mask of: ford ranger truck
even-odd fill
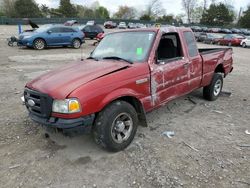
[[[183,28],[167,27],[165,28],[153,28],[114,32],[107,34],[87,59],[63,67],[45,74],[37,78],[26,84],[24,92],[24,102],[29,113],[30,118],[36,122],[45,126],[65,132],[70,131],[89,131],[93,132],[95,142],[110,151],[120,151],[127,147],[132,141],[136,133],[138,125],[147,126],[146,113],[164,105],[171,100],[189,93],[196,89],[203,88],[203,94],[205,99],[212,101],[216,100],[220,94],[223,84],[223,79],[233,70],[232,63],[232,48],[220,48],[198,49],[195,40],[194,35],[190,28]]]

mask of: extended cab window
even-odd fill
[[[197,47],[196,42],[195,40],[192,32],[184,32],[184,37],[187,45],[188,51],[190,57],[194,57],[198,55],[198,51]]]
[[[176,33],[168,33],[163,35],[160,41],[157,52],[158,60],[173,60],[177,58],[181,58],[182,56],[182,50],[181,43],[179,37],[180,36]]]

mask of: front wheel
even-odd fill
[[[39,50],[41,50],[45,48],[46,46],[46,44],[44,40],[42,39],[36,39],[33,43],[33,45],[34,49]]]
[[[108,106],[102,111],[98,115],[95,122],[94,129],[94,137],[97,144],[110,151],[116,151],[114,152],[120,151],[126,148],[132,141],[136,133],[138,120],[137,113],[132,105],[124,101],[115,101]]]
[[[223,78],[221,74],[217,73],[215,73],[210,84],[210,85],[204,87],[203,90],[203,97],[208,100],[211,101],[213,101],[217,99],[221,92],[223,85]]]
[[[242,44],[243,49],[244,48],[248,47],[247,46],[245,42],[243,43]]]

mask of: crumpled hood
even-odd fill
[[[117,71],[120,71],[129,67],[130,65],[124,62],[107,60],[98,61],[92,60],[85,60],[73,64],[67,65],[57,70],[51,71],[47,73],[42,75],[28,83],[26,86],[31,89],[36,90],[49,95],[54,98],[61,99],[65,98],[73,91],[79,87],[89,82],[98,78]]]

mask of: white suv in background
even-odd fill
[[[241,41],[241,45],[244,49],[245,48],[250,46],[250,36],[247,37]]]

